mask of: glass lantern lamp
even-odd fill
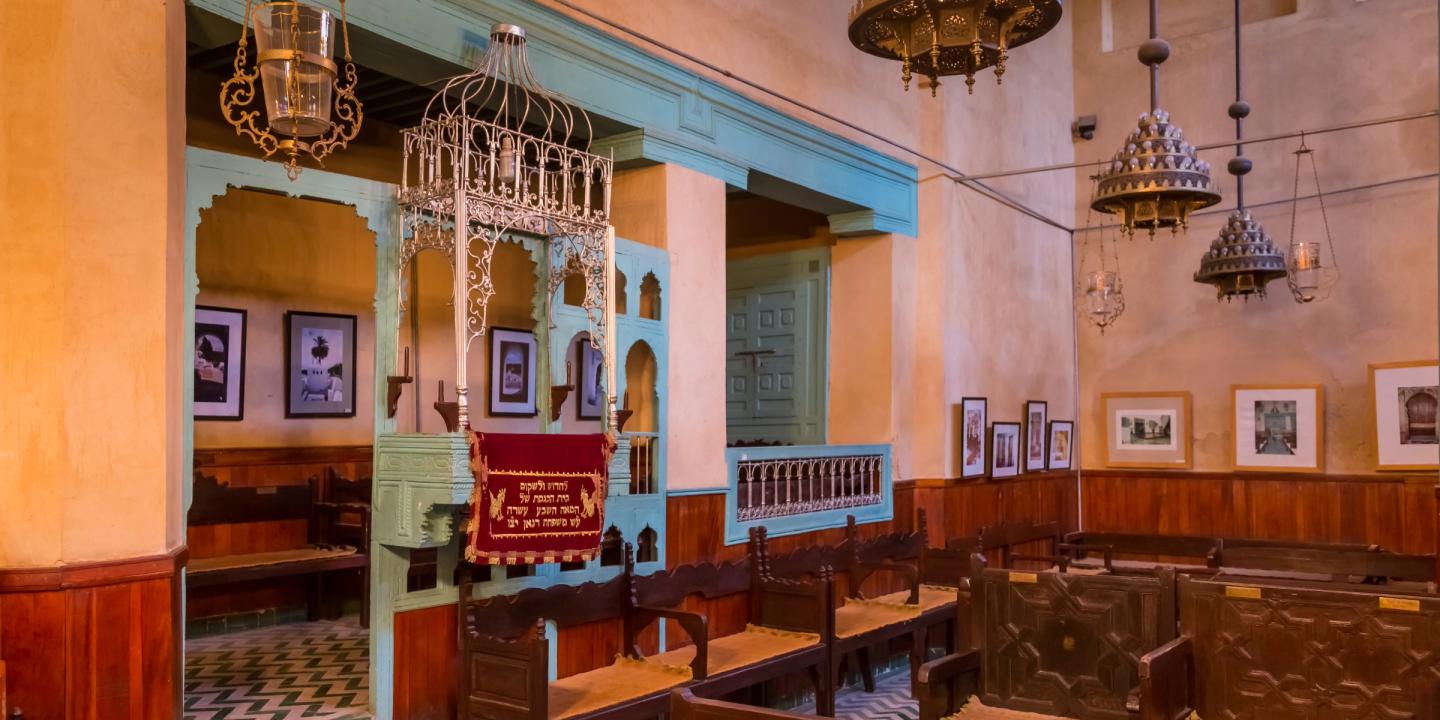
[[[1119,287],[1119,279],[1116,272],[1107,270],[1095,270],[1087,274],[1085,290],[1086,308],[1091,317],[1097,320],[1102,320],[1114,316],[1117,302],[1121,297]]]
[[[1314,151],[1307,146],[1302,132],[1300,148],[1294,152],[1296,158],[1295,184],[1287,262],[1287,283],[1296,302],[1303,304],[1325,299],[1339,280],[1338,263],[1335,256],[1335,246],[1328,222],[1328,217],[1314,157]],[[1301,166],[1307,157],[1310,163],[1316,191],[1314,196],[1317,200],[1324,231],[1324,240],[1297,240],[1298,208],[1302,199],[1299,194]],[[1329,248],[1329,258],[1325,258],[1327,244]]]
[[[267,158],[278,152],[286,156],[285,167],[291,180],[299,176],[299,157],[306,154],[318,163],[331,152],[344,147],[357,135],[363,118],[360,103],[355,96],[356,72],[350,56],[344,0],[341,0],[341,42],[345,64],[343,77],[333,58],[336,51],[335,16],[330,10],[293,1],[267,2],[254,6],[248,1],[235,63],[235,75],[221,86],[221,112],[238,134],[254,140]],[[255,82],[258,77],[262,91],[265,122],[261,127],[258,112],[249,107],[256,97]],[[247,36],[253,27],[257,52],[255,66],[247,69]]]

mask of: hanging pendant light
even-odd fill
[[[1250,113],[1250,106],[1241,98],[1241,19],[1240,0],[1234,0],[1235,34],[1235,76],[1236,100],[1228,107],[1228,113],[1236,122],[1236,156],[1229,161],[1227,168],[1236,178],[1236,209],[1202,258],[1199,271],[1193,276],[1196,282],[1213,285],[1217,291],[1217,299],[1229,300],[1238,297],[1248,300],[1251,295],[1264,299],[1267,283],[1286,274],[1285,258],[1274,245],[1269,235],[1244,207],[1244,176],[1252,169],[1253,163],[1243,155],[1243,119]]]
[[[1300,148],[1294,152],[1296,156],[1295,180],[1287,264],[1287,283],[1296,302],[1303,303],[1326,299],[1339,279],[1339,271],[1334,252],[1334,242],[1331,233],[1313,152],[1306,144],[1302,132]],[[1297,227],[1301,162],[1309,159],[1325,235],[1324,241],[1308,240],[1297,240]],[[1329,263],[1324,260],[1325,248],[1329,248]]]
[[[1106,241],[1104,228],[1093,225],[1093,209],[1087,213],[1086,227],[1083,231],[1079,261],[1080,278],[1076,286],[1076,308],[1081,317],[1099,329],[1102,335],[1125,311],[1125,300],[1117,250],[1114,240],[1110,242],[1112,257],[1107,261],[1105,250]],[[1098,264],[1086,271],[1091,232],[1100,232],[1097,254]],[[1092,176],[1092,198],[1098,176]]]
[[[223,117],[235,128],[238,135],[249,137],[269,157],[278,152],[286,156],[284,166],[291,181],[299,177],[299,156],[308,156],[318,163],[333,151],[344,147],[357,135],[363,120],[361,104],[354,94],[358,76],[350,55],[345,0],[340,0],[341,28],[345,64],[343,84],[337,79],[338,71],[334,59],[334,19],[332,11],[298,2],[267,2],[254,6],[247,0],[234,65],[234,75],[221,85],[220,104]],[[247,69],[247,36],[253,24],[257,48],[256,66]],[[262,86],[265,122],[260,121],[261,111],[250,107],[258,95],[254,85],[258,77]]]
[[[1062,15],[1061,0],[858,0],[849,14],[849,38],[855,47],[869,54],[901,61],[901,78],[907,92],[914,73],[928,77],[932,97],[937,94],[940,76],[964,75],[969,92],[973,94],[976,72],[994,66],[997,85],[1005,72],[1008,50],[1043,36],[1057,25]]]
[[[1158,34],[1158,0],[1150,0],[1150,37],[1136,53],[1141,63],[1149,67],[1151,90],[1150,111],[1141,115],[1122,148],[1102,170],[1091,208],[1102,213],[1118,215],[1124,231],[1132,236],[1137,228],[1148,230],[1152,237],[1157,229],[1169,228],[1174,232],[1186,227],[1192,211],[1218,204],[1221,195],[1212,185],[1209,164],[1198,158],[1194,147],[1184,140],[1181,129],[1170,122],[1170,115],[1159,106],[1159,65],[1169,58],[1170,47]]]

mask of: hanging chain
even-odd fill
[[[1315,159],[1314,153],[1306,149],[1309,156],[1314,181],[1326,237],[1326,243],[1330,251],[1332,267],[1334,269],[1333,282],[1338,282],[1340,274],[1335,253],[1334,242],[1328,221],[1328,217]],[[1304,136],[1302,132],[1301,141],[1304,149]],[[1298,173],[1298,161],[1297,163],[1297,175]]]

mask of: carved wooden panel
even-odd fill
[[[1127,718],[1126,700],[1138,683],[1139,658],[1175,637],[1174,574],[1167,570],[1153,576],[1094,576],[987,569],[971,583],[979,582],[980,612],[972,614],[974,637],[981,638],[983,659],[983,700],[986,705],[1092,720]]]
[[[1432,595],[1385,595],[1382,589],[1370,592],[1312,585],[1287,587],[1277,584],[1236,585],[1213,580],[1181,579],[1182,630],[1194,639],[1199,713],[1208,720],[1281,720],[1323,718],[1428,718],[1435,714],[1421,705],[1434,702],[1434,690],[1440,678],[1440,599]]]

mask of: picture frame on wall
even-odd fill
[[[996,422],[991,425],[990,439],[989,476],[993,479],[999,479],[1015,477],[1020,475],[1024,451],[1021,424],[1013,422]]]
[[[536,384],[537,340],[532,331],[493,327],[489,329],[490,344],[489,401],[488,405],[489,415],[496,416],[530,417],[537,415]]]
[[[1049,424],[1047,447],[1047,467],[1051,470],[1066,470],[1071,469],[1074,443],[1074,421],[1062,421],[1052,420]]]
[[[1125,468],[1188,469],[1192,463],[1191,394],[1184,391],[1157,391],[1153,392],[1123,392],[1101,393],[1102,422],[1105,429],[1106,449],[1105,463],[1107,467]]]
[[[195,346],[193,396],[193,416],[195,420],[242,421],[244,416],[244,389],[247,310],[241,309],[196,305],[194,319],[194,338]]]
[[[357,316],[317,312],[287,311],[284,315],[286,418],[339,418],[356,416],[356,343]]]
[[[1232,389],[1232,465],[1235,470],[1266,472],[1323,472],[1324,464],[1323,435],[1324,431],[1323,387],[1318,385],[1234,385]]]
[[[1044,471],[1047,467],[1046,450],[1046,436],[1048,420],[1048,407],[1046,401],[1027,401],[1025,408],[1025,439],[1024,468],[1026,472]]]
[[[1436,416],[1437,401],[1440,397],[1440,362],[1429,360],[1374,364],[1368,366],[1371,393],[1372,425],[1376,441],[1377,469],[1383,471],[1434,470],[1440,467],[1440,439],[1437,435]]]
[[[982,397],[967,397],[962,399],[960,406],[961,425],[960,436],[961,478],[967,479],[984,477],[987,473],[987,430],[988,416],[987,399]]]
[[[593,345],[588,337],[582,337],[577,341],[576,364],[580,370],[576,389],[577,395],[576,412],[578,420],[598,420],[602,417],[605,404],[603,396],[603,353]]]

